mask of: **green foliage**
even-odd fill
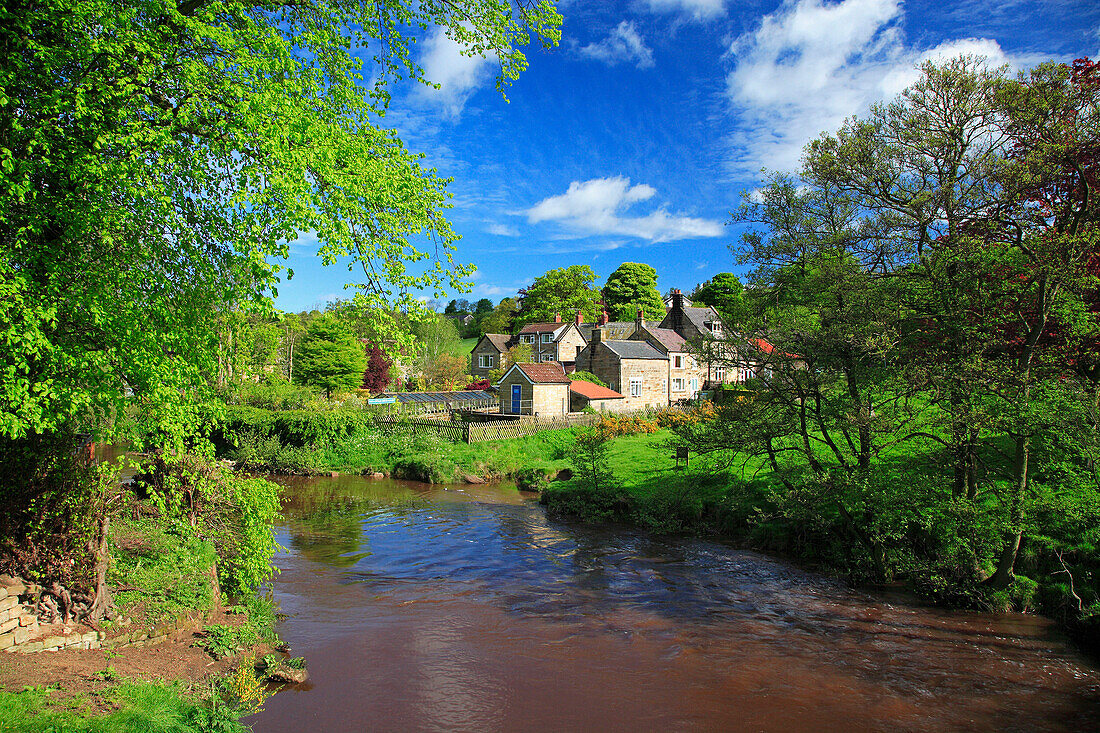
[[[367,361],[364,347],[355,337],[351,330],[334,316],[326,314],[311,323],[300,345],[296,378],[302,383],[322,388],[329,398],[334,391],[354,389],[361,384]]]
[[[633,321],[636,317],[636,311],[641,309],[645,319],[660,320],[665,316],[664,302],[656,284],[657,274],[654,268],[646,264],[628,262],[622,264],[609,276],[602,290],[603,301],[610,312],[612,319],[619,321]]]
[[[113,685],[98,695],[109,712],[89,715],[87,711],[70,711],[50,703],[50,689],[30,688],[18,693],[0,691],[0,710],[4,711],[4,730],[18,733],[246,733],[249,729],[238,721],[242,715],[232,707],[212,698],[203,698],[188,691],[182,683],[123,681]]]
[[[486,315],[479,323],[479,328],[482,335],[489,333],[510,334],[514,331],[515,316],[518,309],[516,298],[503,298],[490,313]]]
[[[517,325],[539,322],[552,322],[557,314],[567,321],[569,315],[580,311],[585,321],[594,322],[600,293],[593,285],[597,276],[588,265],[573,265],[565,268],[554,269],[536,278],[530,286],[522,291],[522,306],[516,318]]]
[[[194,610],[206,612],[213,607],[214,594],[212,570],[217,560],[213,542],[198,536],[185,524],[169,525],[149,519],[117,523],[111,537],[111,552],[113,560],[108,577],[109,584],[126,588],[115,593],[115,600],[126,616],[127,609],[140,606],[143,613],[151,621],[176,618]]]
[[[468,0],[445,6],[396,0],[367,4],[164,3],[53,0],[4,8],[2,44],[19,63],[7,65],[0,81],[0,119],[20,121],[6,128],[0,155],[0,298],[6,304],[0,316],[0,435],[16,437],[55,430],[87,414],[120,412],[130,387],[146,421],[170,434],[187,433],[209,375],[216,374],[214,339],[221,316],[261,300],[281,269],[269,260],[288,256],[288,241],[302,231],[315,232],[326,265],[347,256],[364,271],[356,296],[380,328],[407,344],[407,337],[392,326],[394,308],[418,310],[417,292],[445,287],[461,290],[470,269],[453,263],[455,234],[441,213],[448,206],[444,180],[422,167],[391,130],[376,126],[389,98],[388,83],[401,76],[428,83],[410,55],[415,37],[439,26],[468,53],[499,59],[498,90],[527,67],[522,49],[534,37],[548,47],[557,43],[561,18],[550,2],[513,4]],[[411,243],[419,235],[435,244],[431,263],[412,272],[406,265],[430,257]],[[361,71],[357,54],[364,49],[376,67]]]
[[[606,388],[607,384],[602,381],[599,377],[590,372],[581,370],[573,372],[568,375],[570,380],[577,380],[586,381]]]
[[[712,278],[697,285],[691,294],[690,298],[694,306],[712,306],[720,313],[727,324],[732,325],[738,323],[745,316],[744,289],[740,280],[734,273],[718,273]]]

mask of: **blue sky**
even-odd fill
[[[435,31],[417,45],[421,64],[441,90],[400,86],[383,125],[396,128],[405,142],[444,176],[453,177],[450,219],[461,236],[456,260],[477,265],[472,293],[449,296],[501,300],[551,268],[587,263],[602,282],[622,261],[645,262],[658,269],[658,287],[689,289],[718,272],[737,271],[727,246],[738,238],[738,228],[726,225],[731,210],[761,182],[761,168],[782,171],[797,169],[801,147],[822,132],[835,130],[847,116],[865,113],[871,103],[892,97],[915,78],[915,66],[926,59],[974,52],[1021,69],[1044,60],[1100,56],[1100,4],[1094,0],[865,0],[776,2],[771,0],[568,0],[557,3],[564,16],[561,46],[551,51],[528,48],[529,69],[507,91],[508,103],[493,89],[494,60],[462,57],[453,43]],[[322,267],[308,234],[292,246],[293,280],[280,285],[277,307],[294,311],[316,307],[345,294],[342,285],[355,275],[340,265]]]

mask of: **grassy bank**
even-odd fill
[[[235,461],[244,470],[280,473],[308,474],[332,471],[360,474],[379,472],[398,477],[434,483],[459,482],[467,479],[487,481],[515,478],[525,470],[553,473],[569,465],[568,453],[573,441],[573,430],[546,431],[518,439],[469,444],[457,443],[398,424],[381,428],[375,424],[372,414],[361,410],[314,411],[304,410],[271,411],[248,407],[230,407],[223,421],[211,428],[219,456]]]

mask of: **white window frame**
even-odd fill
[[[522,335],[520,340],[524,343],[529,344],[535,344],[535,336],[531,334],[527,335]]]
[[[725,380],[726,372],[726,367],[723,365],[716,365],[714,368],[714,374],[715,380],[720,382]]]
[[[678,369],[683,368],[684,364],[683,363],[683,355],[673,355],[673,367]]]
[[[672,381],[672,391],[677,392],[681,392],[685,391],[685,380],[682,378],[674,378]]]
[[[493,368],[493,356],[490,354],[483,354],[479,356],[479,368]]]
[[[542,363],[551,362],[555,360],[553,354],[543,354],[540,359]]]
[[[552,343],[554,339],[552,333],[546,333],[542,335],[542,343],[546,344],[547,343]]]
[[[631,378],[629,382],[630,392],[630,397],[640,397],[642,392],[642,379],[638,378]]]
[[[698,378],[692,378],[690,381],[690,387],[692,392],[697,392],[699,387],[699,383]]]

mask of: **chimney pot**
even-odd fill
[[[578,310],[575,317],[575,324],[579,326],[583,323],[582,311]]]
[[[609,315],[605,307],[601,313],[598,320],[598,325],[606,325],[609,321]]]
[[[561,323],[561,317],[560,313],[556,313],[554,319],[554,323]]]

